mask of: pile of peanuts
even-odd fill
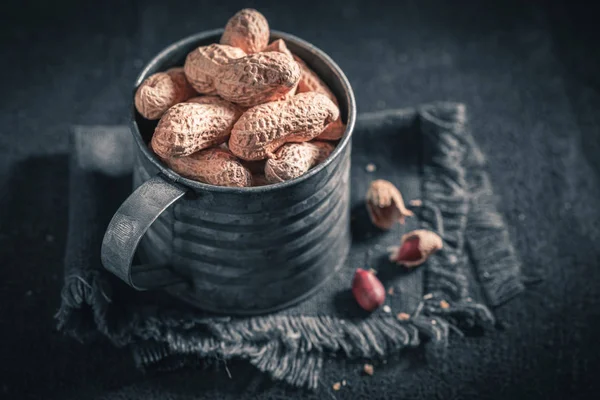
[[[157,73],[147,78],[138,88],[135,95],[135,107],[145,119],[159,120],[150,143],[151,150],[170,168],[184,177],[213,185],[242,187],[267,185],[297,178],[329,156],[346,130],[341,118],[337,99],[324,82],[298,57],[290,52],[283,40],[276,40],[269,44],[269,24],[262,14],[252,9],[244,9],[235,14],[227,23],[219,44],[198,47],[187,55],[184,66]]]

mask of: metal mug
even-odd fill
[[[104,267],[134,288],[140,290],[162,288],[179,298],[206,311],[233,314],[259,314],[283,308],[310,296],[342,267],[350,248],[349,193],[351,139],[356,117],[356,106],[352,88],[340,68],[323,52],[309,43],[289,34],[271,31],[271,40],[283,38],[290,50],[304,60],[329,86],[339,100],[341,116],[347,125],[345,134],[329,158],[300,177],[289,181],[261,187],[238,188],[214,186],[186,179],[166,167],[147,147],[157,122],[142,118],[132,105],[131,129],[136,145],[133,176],[135,189],[119,208],[109,224],[102,244],[101,257]],[[219,29],[193,35],[175,43],[158,54],[143,70],[136,80],[136,87],[151,74],[182,65],[187,54],[197,47],[217,42],[223,32]],[[137,252],[142,265],[131,265]]]

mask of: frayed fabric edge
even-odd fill
[[[427,205],[419,214],[422,227],[437,232],[444,240],[444,249],[432,256],[425,265],[424,285],[426,289],[424,311],[427,315],[439,317],[453,330],[462,335],[462,330],[477,327],[488,329],[495,325],[495,317],[486,305],[472,300],[469,296],[468,281],[459,269],[466,266],[465,245],[465,235],[470,203],[469,190],[467,180],[466,161],[470,145],[467,135],[467,122],[466,107],[462,103],[441,102],[422,106],[419,110],[419,114],[425,157],[430,157],[431,165],[425,163],[423,172],[422,195],[422,204]],[[434,212],[423,212],[431,209]]]
[[[446,349],[450,328],[443,318],[418,313],[405,320],[399,320],[392,316],[376,316],[362,320],[351,320],[322,316],[266,316],[206,325],[210,331],[171,331],[164,336],[160,336],[158,328],[151,342],[132,346],[134,357],[139,367],[164,369],[162,363],[169,359],[177,360],[177,365],[189,362],[193,363],[200,358],[208,359],[227,360],[234,358],[244,359],[275,380],[283,381],[293,386],[316,390],[325,358],[341,352],[349,360],[370,359],[382,359],[406,349],[417,347],[427,341],[429,347]],[[167,362],[168,369],[172,363]]]
[[[383,359],[404,349],[417,347],[425,341],[431,342],[431,346],[446,346],[449,330],[447,324],[441,318],[426,316],[419,310],[407,320],[400,320],[391,316],[385,317],[375,316],[362,320],[353,320],[324,316],[262,316],[224,322],[212,322],[205,318],[200,323],[183,326],[160,319],[148,319],[143,322],[131,324],[131,329],[121,332],[114,331],[107,323],[111,300],[109,287],[100,274],[93,273],[86,277],[78,276],[66,277],[62,295],[63,305],[55,316],[58,321],[58,329],[83,342],[92,338],[91,332],[99,332],[117,346],[130,345],[137,366],[144,369],[155,367],[161,370],[170,370],[199,363],[201,359],[228,360],[234,358],[244,359],[275,380],[284,381],[293,386],[317,389],[325,357],[341,352],[349,359]],[[87,321],[95,326],[74,325],[73,321]],[[88,316],[74,316],[78,313],[87,313]]]
[[[55,316],[57,323],[57,329],[62,331],[76,339],[82,342],[90,340],[97,337],[99,333],[109,338],[112,336],[108,329],[107,322],[107,315],[111,301],[111,293],[110,286],[102,278],[98,272],[92,272],[85,276],[74,274],[66,276],[61,293],[61,306]]]
[[[74,278],[66,283],[63,293],[65,306],[57,313],[58,327],[66,333],[84,341],[83,331],[69,325],[69,320],[76,320],[71,313],[92,311],[97,330],[107,337],[117,346],[129,343],[137,366],[143,369],[173,370],[184,366],[197,365],[204,359],[228,360],[234,358],[244,359],[274,380],[280,380],[297,387],[305,387],[312,390],[317,389],[325,358],[340,353],[350,360],[367,359],[382,359],[410,348],[415,348],[427,341],[431,353],[438,355],[445,352],[449,334],[454,329],[444,312],[439,312],[432,304],[431,299],[425,301],[408,320],[400,320],[392,316],[386,317],[376,316],[362,320],[352,320],[323,316],[267,316],[215,323],[204,320],[201,328],[177,327],[168,322],[156,319],[134,326],[131,332],[121,334],[121,339],[116,340],[115,333],[106,325],[105,313],[109,310],[110,299],[101,287],[101,278],[87,280]]]

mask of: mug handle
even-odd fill
[[[133,288],[137,290],[144,290],[162,288],[169,286],[187,285],[186,281],[170,269],[168,265],[160,264],[148,264],[132,266],[133,258],[140,241],[144,234],[161,213],[186,193],[187,189],[170,181],[160,174],[146,181],[133,192],[121,205],[111,220],[104,235],[101,250],[101,259],[103,266]]]

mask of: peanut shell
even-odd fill
[[[252,174],[240,162],[236,157],[226,150],[218,148],[209,148],[185,157],[162,158],[168,167],[182,176],[193,180],[218,186],[225,186],[246,187],[252,185]]]
[[[432,231],[422,229],[418,229],[410,232],[402,236],[400,246],[392,249],[389,260],[410,268],[423,264],[428,258],[430,256],[443,248],[443,242],[441,237]],[[420,257],[419,259],[409,261],[400,259],[401,251],[406,242],[413,240],[418,240],[418,250]]]
[[[138,88],[135,95],[134,102],[137,110],[144,118],[152,120],[159,119],[171,106],[184,101],[196,94],[195,90],[191,86],[186,79],[182,68],[173,68],[164,72],[160,72],[152,75],[145,80]]]
[[[338,100],[329,88],[319,77],[313,70],[308,67],[304,61],[297,56],[293,55],[294,58],[301,68],[302,72],[296,93],[301,93],[314,91],[328,96],[335,104],[339,106]],[[346,126],[340,119],[333,122],[327,126],[325,130],[318,138],[320,140],[339,140],[345,132]]]
[[[338,119],[329,124],[321,134],[316,138],[319,140],[325,140],[332,141],[339,140],[344,134],[346,130],[346,126],[339,117]]]
[[[299,177],[305,173],[311,168],[324,160],[330,155],[334,148],[332,144],[324,142],[305,142],[303,143],[288,143],[282,146],[275,152],[274,157],[266,162],[265,169],[265,176],[268,182],[273,183],[281,182]]]
[[[166,73],[170,76],[174,83],[177,88],[178,92],[181,96],[182,101],[190,98],[197,95],[197,93],[193,87],[188,81],[183,67],[175,67],[167,70]]]
[[[391,229],[396,222],[404,224],[406,216],[413,216],[412,211],[406,209],[401,193],[391,182],[379,179],[372,182],[366,196],[366,203],[368,212],[372,223],[381,229],[387,230]]]
[[[216,92],[214,85],[214,79],[218,72],[221,66],[227,63],[231,60],[243,57],[247,54],[239,48],[225,45],[211,44],[211,45],[199,47],[188,54],[184,66],[185,75],[192,86],[198,93],[207,94],[212,94]]]
[[[261,13],[254,9],[243,9],[234,15],[227,23],[223,34],[220,41],[221,44],[237,47],[249,54],[259,52],[267,46],[270,34],[267,20]]]
[[[229,142],[229,147],[233,154],[245,160],[258,160],[265,159],[285,143],[290,142],[304,142],[313,139],[323,131],[326,125],[339,117],[339,111],[336,105],[324,95],[314,92],[295,95],[291,100],[272,102],[253,107],[246,111],[234,125]]]
[[[322,93],[328,97],[337,105],[338,105],[337,99],[333,93],[329,88],[312,69],[310,69],[306,63],[302,59],[295,55],[293,55],[294,60],[297,62],[300,67],[301,71],[301,77],[298,86],[297,93],[314,92]]]
[[[180,103],[170,108],[162,117],[157,126],[151,141],[151,146],[155,153],[164,158],[186,156],[206,148],[224,143],[229,137],[231,130],[239,115],[235,109],[226,105],[214,104]]]
[[[273,51],[284,54],[294,60],[294,56],[287,46],[283,40],[283,39],[277,39],[267,46],[264,51]],[[296,93],[298,89],[298,84],[300,82],[299,80],[295,87],[291,90],[284,96],[276,100],[288,100],[292,98]]]
[[[233,60],[221,67],[215,81],[215,87],[218,93],[222,98],[245,107],[250,107],[278,99],[290,92],[298,83],[300,76],[300,71],[298,64],[283,54],[276,52],[268,52],[248,55],[248,56]]]
[[[226,108],[230,110],[234,114],[236,122],[246,109],[223,99],[218,96],[214,95],[207,95],[205,96],[197,96],[189,99],[185,102],[191,103],[202,104],[208,104]]]
[[[293,59],[293,55],[285,43],[282,39],[277,39],[267,46],[264,50],[264,52],[272,51],[277,52],[284,54]],[[296,85],[292,90],[282,97],[276,100],[288,100],[296,94],[299,81]]]
[[[284,40],[280,39],[277,39],[268,45],[263,51],[266,52],[272,51],[274,52],[278,52],[284,54],[293,59],[294,57],[290,50],[287,47]]]

